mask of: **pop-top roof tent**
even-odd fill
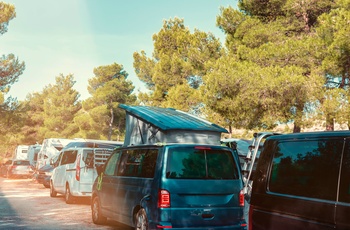
[[[163,143],[190,143],[211,144],[220,145],[221,133],[228,133],[227,130],[217,125],[205,120],[182,111],[169,108],[164,108],[144,106],[132,106],[121,104],[118,106],[126,111],[126,134],[124,144],[124,146]]]

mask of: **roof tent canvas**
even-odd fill
[[[221,133],[227,133],[227,130],[217,125],[182,111],[169,108],[164,108],[144,106],[130,106],[121,104],[118,106],[126,111],[126,134],[124,144],[124,146],[149,144],[164,143],[190,143],[211,144],[220,145]]]

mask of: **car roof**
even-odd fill
[[[348,130],[341,130],[339,131],[324,131],[310,132],[296,133],[292,133],[277,135],[273,135],[268,137],[267,139],[271,140],[274,139],[298,139],[309,138],[336,137],[350,137],[350,131]]]
[[[185,130],[208,131],[228,133],[226,129],[219,126],[215,124],[185,112],[171,108],[165,108],[146,106],[133,106],[121,104],[118,106],[123,109],[128,113],[133,116],[150,123],[162,130]]]

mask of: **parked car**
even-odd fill
[[[50,188],[50,180],[54,166],[52,165],[46,165],[40,168],[41,169],[36,170],[36,178],[35,178],[37,183],[42,184],[47,188]]]
[[[8,167],[7,173],[7,177],[10,178],[31,178],[34,172],[34,169],[32,165],[30,165],[30,161],[28,160],[13,160],[12,164]]]
[[[260,157],[253,183],[249,213],[249,229],[258,230],[269,229],[281,229],[286,230],[293,229],[350,229],[350,221],[349,217],[350,203],[350,131],[334,131],[330,132],[317,132],[274,135],[266,138]]]
[[[1,164],[0,168],[0,172],[2,177],[7,177],[7,175],[8,167],[12,164],[12,160],[7,160],[5,163]]]
[[[54,168],[59,164],[58,160],[58,156],[57,156],[52,159],[50,164],[42,166],[40,169],[35,170],[34,177],[33,175],[33,180],[40,184],[43,184],[44,187],[49,188],[50,188],[50,181],[52,174]]]
[[[107,218],[132,226],[136,229],[162,229],[166,228],[181,229],[247,229],[243,214],[244,201],[243,186],[238,157],[229,147],[217,145],[193,144],[159,144],[157,145],[144,145],[125,147],[116,149],[104,166],[98,167],[99,176],[94,182],[91,206],[92,212],[92,219],[95,224],[104,224]]]
[[[92,193],[92,186],[95,179],[97,177],[96,164],[104,164],[113,150],[112,149],[94,148],[66,148],[61,151],[54,166],[50,180],[50,197],[56,197],[57,193],[64,194],[66,203],[69,204],[73,203],[76,197],[89,197]]]

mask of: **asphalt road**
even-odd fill
[[[30,179],[9,179],[0,177],[0,229],[21,229],[25,230],[36,229],[43,229],[47,230],[60,229],[104,229],[127,230],[133,229],[109,220],[106,226],[96,225],[92,222],[91,216],[90,199],[79,199],[73,204],[66,204],[63,196],[58,195],[58,197],[52,198],[49,194],[49,189],[40,184],[35,183]]]

